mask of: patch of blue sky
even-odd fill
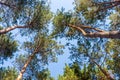
[[[65,66],[65,64],[66,64],[70,63],[70,59],[69,58],[70,54],[69,53],[69,49],[67,48],[64,49],[64,54],[63,55],[59,55],[58,58],[58,62],[56,63],[51,63],[47,66],[49,69],[51,73],[51,76],[55,78],[56,80],[59,74],[63,74],[63,70]],[[51,6],[51,11],[55,13],[56,13],[56,12],[59,8],[61,11],[61,8],[65,8],[65,11],[72,10],[73,8],[73,1],[75,0],[50,0],[51,4],[50,8]],[[58,39],[58,42],[62,42],[60,43],[65,45],[67,42],[68,41],[64,38],[60,39]],[[75,42],[77,41],[72,41]]]

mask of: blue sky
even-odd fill
[[[70,1],[66,0],[50,0],[51,4],[51,9],[54,13],[55,11],[56,13],[57,9],[61,9],[61,7],[64,7],[66,11],[69,10],[73,9],[73,5],[72,4],[74,0],[68,0]]]
[[[69,55],[69,50],[67,48],[64,50],[64,54],[59,56],[58,57],[58,62],[56,63],[50,63],[48,66],[48,67],[51,72],[51,76],[55,78],[57,78],[58,75],[63,73],[63,69],[65,65],[65,63],[69,63],[71,61],[68,59]],[[72,4],[74,0],[51,0],[51,9],[54,13],[58,10],[56,9],[61,9],[63,6],[65,8],[65,12],[66,11],[73,9],[73,5]],[[63,39],[59,41],[63,42],[61,43],[64,44],[66,43],[66,41],[67,40]]]

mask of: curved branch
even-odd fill
[[[78,31],[83,32],[81,33],[85,36],[88,34],[80,27],[74,26],[76,25],[69,24],[68,26],[78,30]]]
[[[113,38],[113,39],[120,39],[120,31],[103,31],[101,30],[101,32],[90,32],[90,33],[88,33],[83,29],[83,27],[80,27],[70,24],[68,26],[72,28],[73,28],[79,31],[79,32],[81,32],[84,36],[86,36],[86,37],[90,37],[90,38],[96,38],[96,37],[100,37],[100,38]],[[94,29],[94,28],[88,28],[88,29]],[[87,27],[86,28],[87,28]],[[97,29],[97,28],[96,29]]]
[[[16,26],[13,26],[0,30],[0,34],[4,34],[13,30],[17,28],[28,28],[30,26],[20,26],[14,25]]]
[[[83,29],[92,29],[99,32],[102,32],[105,31],[97,28],[94,28],[90,26],[85,26],[80,24],[79,27]]]

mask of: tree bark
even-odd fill
[[[88,37],[95,38],[95,37],[106,38],[119,39],[120,39],[120,31],[111,31],[107,32],[98,32],[92,33],[88,33],[84,36]]]
[[[24,65],[18,76],[16,80],[21,80],[23,76],[24,72],[25,72],[27,67],[32,60],[32,59],[35,55],[37,53],[32,53],[32,55],[30,55],[28,59]]]
[[[16,80],[21,80],[23,76],[24,72],[25,72],[27,67],[34,57],[35,55],[38,51],[38,49],[36,49],[29,57],[25,64],[24,65],[18,76]]]
[[[95,28],[85,26],[87,27],[82,26],[84,25],[77,26],[69,24],[68,26],[77,30],[83,34],[84,36],[92,38],[97,38],[95,37],[104,38],[109,38],[116,39],[120,39],[120,31],[105,31]],[[89,32],[89,34],[86,30],[85,32],[85,29],[95,30],[97,32]]]
[[[16,26],[13,26],[0,30],[0,34],[4,34],[13,30],[17,28],[28,28],[28,26],[20,26],[14,25]]]
[[[97,65],[100,70],[108,79],[109,80],[114,80],[114,78],[110,76],[110,74],[108,72],[101,68],[102,67],[93,60],[91,61],[93,62]]]

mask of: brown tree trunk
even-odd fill
[[[16,80],[21,80],[25,71],[26,71],[26,69],[29,64],[30,63],[37,52],[35,50],[35,52],[31,54],[26,62],[23,67],[18,76]]]

